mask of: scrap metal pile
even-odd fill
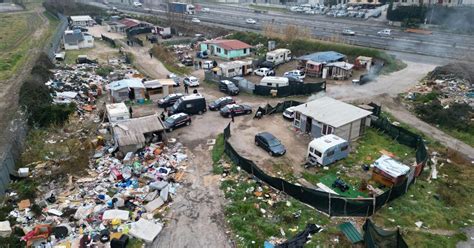
[[[178,182],[182,179],[187,162],[187,156],[184,148],[179,142],[174,144],[154,143],[134,153],[130,152],[121,158],[119,152],[115,156],[102,146],[99,145],[89,164],[88,176],[77,178],[69,176],[69,182],[65,184],[54,180],[50,182],[44,182],[38,187],[40,194],[34,201],[29,199],[19,199],[17,193],[13,191],[7,194],[8,201],[15,206],[9,214],[10,220],[14,219],[16,223],[15,227],[23,229],[25,234],[22,238],[27,244],[36,247],[41,244],[47,245],[42,247],[109,247],[125,247],[130,236],[148,243],[152,242],[162,230],[163,222],[159,217],[165,210],[179,186]],[[32,169],[32,177],[39,182],[43,176],[44,164]],[[0,222],[2,227],[1,234],[7,236],[11,233],[10,222]]]

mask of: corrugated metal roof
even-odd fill
[[[114,138],[118,143],[119,146],[137,145],[144,146],[146,141],[144,134],[148,133],[153,132],[163,131],[165,129],[162,124],[157,115],[152,115],[143,117],[130,119],[118,122],[113,124],[113,132]]]
[[[331,126],[336,128],[344,125],[372,114],[370,111],[367,111],[347,103],[340,101],[334,99],[329,97],[321,97],[321,98],[296,106],[294,110],[317,121]]]
[[[340,225],[339,224],[339,228],[344,234],[353,244],[356,243],[360,242],[363,240],[362,236],[352,223],[348,222],[345,222]]]
[[[339,53],[332,51],[328,51],[324,52],[320,52],[314,53],[311,54],[298,57],[297,60],[309,60],[315,62],[325,63],[329,63],[339,61],[345,58],[346,56],[340,53]]]
[[[84,37],[82,33],[80,32],[67,30],[64,34],[64,42],[67,44],[76,44],[84,40]]]

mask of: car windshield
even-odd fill
[[[226,99],[218,99],[213,102],[213,103],[217,105],[224,101]]]
[[[180,99],[176,101],[173,106],[173,109],[176,110],[182,101],[182,99]]]
[[[172,95],[169,95],[164,98],[162,99],[165,101],[167,101],[171,99],[172,97]]]
[[[280,141],[278,139],[274,138],[269,138],[271,139],[267,139],[268,145],[271,147],[273,147],[281,145]]]
[[[173,116],[169,117],[165,120],[165,123],[169,124],[173,124],[177,118]]]

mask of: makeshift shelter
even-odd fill
[[[373,58],[371,57],[362,56],[358,56],[355,60],[355,64],[354,65],[355,69],[365,69],[369,70],[373,62]]]
[[[174,86],[176,86],[176,82],[172,79],[155,79],[157,80],[152,80],[143,82],[145,88],[147,93],[147,97],[148,99],[151,95],[162,94],[164,95],[162,96],[166,96],[174,92]]]
[[[333,79],[342,80],[348,79],[348,78],[352,77],[352,72],[353,64],[352,64],[345,62],[332,62],[334,63],[329,63],[325,65],[325,71],[327,68],[327,76]]]
[[[307,76],[320,77],[322,76],[323,66],[323,64],[318,62],[308,61],[304,64],[304,70]]]
[[[125,153],[130,152],[134,152],[139,149],[143,147],[148,143],[163,140],[164,132],[165,128],[163,124],[157,115],[152,115],[143,117],[130,119],[118,122],[112,124],[112,129],[113,137],[115,144],[121,152]]]
[[[335,99],[329,97],[322,97],[315,100],[294,107],[295,115],[293,126],[302,132],[310,134],[314,139],[329,134],[334,134],[348,141],[356,139],[362,135],[365,131],[365,127],[371,125],[369,116],[373,113]]]
[[[340,53],[339,53],[332,51],[327,51],[323,52],[318,52],[298,57],[297,60],[301,62],[306,63],[307,61],[311,61],[321,63],[327,63],[340,62],[345,60],[346,56]]]
[[[145,88],[143,84],[140,79],[135,79],[126,79],[118,81],[113,82],[107,85],[107,89],[109,93],[110,99],[113,102],[121,102],[129,100],[135,100],[138,102],[142,102],[145,98]]]
[[[82,15],[84,16],[71,16],[69,17],[70,23],[73,26],[80,26],[84,27],[87,26],[91,26],[95,24],[95,22],[91,17],[87,15]]]
[[[220,63],[218,67],[213,68],[212,70],[215,74],[220,75],[226,77],[243,76],[248,74],[251,73],[252,69],[251,70],[252,61],[242,61],[238,61],[226,62]]]
[[[409,166],[405,165],[386,155],[383,155],[373,163],[373,168],[372,179],[377,182],[389,187],[402,183],[404,179],[410,170]]]

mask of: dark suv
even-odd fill
[[[191,124],[191,118],[188,114],[184,113],[177,113],[179,114],[175,114],[167,118],[166,119],[163,123],[167,131],[172,131],[177,128],[185,125],[188,126]]]
[[[251,114],[252,112],[252,111],[251,107],[247,105],[237,104],[229,104],[222,108],[221,108],[220,112],[221,116],[226,117],[231,117],[232,110],[234,112],[234,116]]]
[[[219,90],[229,95],[238,95],[239,93],[239,88],[232,82],[228,80],[221,80],[219,84]]]
[[[229,104],[231,104],[235,103],[234,99],[232,97],[228,96],[224,97],[222,97],[213,101],[214,102],[209,103],[208,108],[209,106],[209,110],[214,111],[220,110],[223,107]]]
[[[260,147],[264,149],[266,151],[272,156],[281,156],[285,154],[286,153],[286,149],[285,148],[277,138],[271,134],[267,132],[262,132],[255,135],[255,144]]]
[[[185,95],[181,93],[177,93],[175,94],[170,94],[163,98],[158,101],[158,107],[160,107],[164,108],[172,106],[177,100],[183,96]]]

